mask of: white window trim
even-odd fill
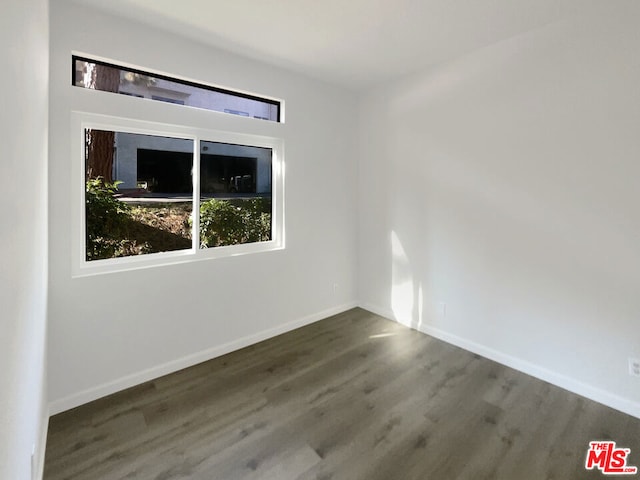
[[[74,186],[72,211],[73,215],[72,256],[72,276],[77,277],[169,265],[285,249],[284,206],[284,143],[282,139],[251,134],[206,129],[188,126],[174,125],[75,111],[72,114],[71,130],[72,134],[71,149],[73,159],[72,176]],[[121,132],[189,139],[194,141],[193,200],[194,232],[199,231],[199,176],[200,150],[196,147],[201,140],[268,148],[272,149],[272,239],[267,241],[199,249],[199,235],[194,236],[191,249],[98,260],[86,261],[85,179],[85,129],[97,129]]]

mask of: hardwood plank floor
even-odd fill
[[[44,478],[48,480],[175,479],[265,480],[516,479],[579,480],[604,477],[598,470],[586,471],[583,465],[589,441],[610,439],[631,450],[628,464],[640,466],[640,420],[621,413],[357,308],[308,326],[54,416],[50,420]]]

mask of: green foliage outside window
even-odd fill
[[[118,200],[115,196],[118,190],[117,185],[122,182],[106,182],[101,176],[87,180],[85,197],[86,201],[86,260],[92,260],[110,258],[146,253],[147,248],[144,244],[140,244],[134,239],[130,239],[127,232],[130,221],[130,207],[125,203]]]
[[[202,202],[200,208],[200,243],[203,248],[263,241],[268,241],[271,237],[271,225],[270,200],[258,198],[242,201],[242,207],[226,200],[213,199]]]
[[[121,257],[174,250],[187,249],[191,247],[191,211],[190,204],[140,205],[133,207],[117,198],[119,182],[107,182],[101,176],[87,180],[85,197],[86,203],[86,261]],[[202,202],[200,206],[200,247],[205,248],[271,240],[271,199],[263,198],[229,200],[211,199]]]

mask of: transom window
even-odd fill
[[[277,122],[281,121],[281,106],[279,101],[168,76],[122,66],[94,59],[77,56],[72,56],[73,72],[72,84],[77,87],[98,90],[175,104],[201,108],[236,115]]]

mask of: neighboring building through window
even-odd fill
[[[182,99],[178,99],[165,97],[157,95],[153,95],[150,97],[154,100],[161,101],[168,103],[178,104],[181,105],[185,105],[185,101]],[[135,94],[130,94],[130,95],[139,97],[144,98],[144,96],[143,95]]]

